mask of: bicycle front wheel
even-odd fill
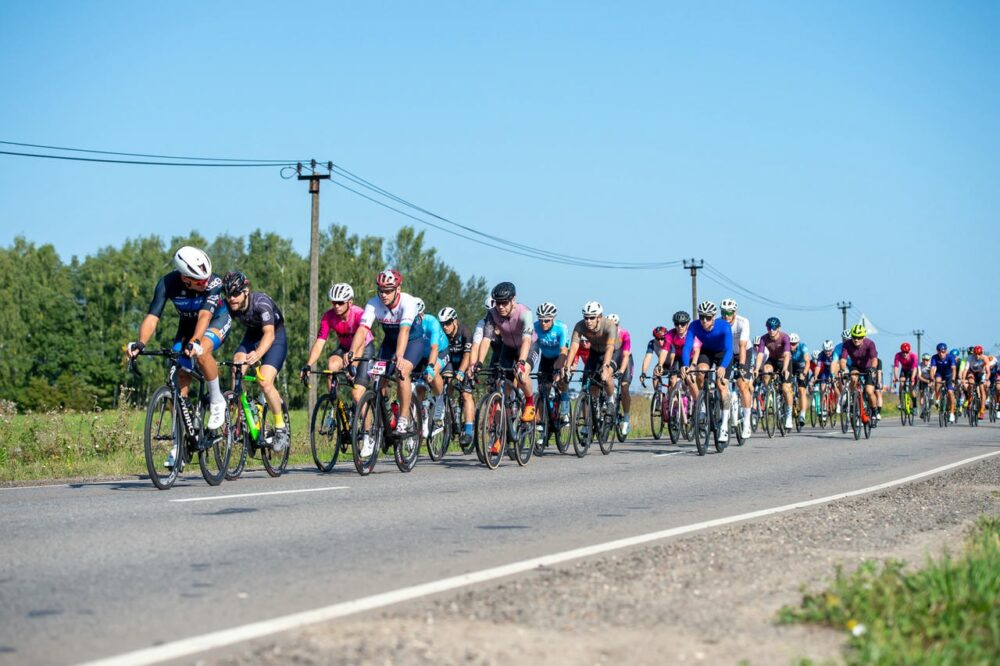
[[[233,432],[231,420],[231,413],[227,406],[223,424],[218,430],[210,431],[202,427],[200,434],[200,440],[204,448],[199,451],[199,465],[203,477],[209,485],[216,486],[222,483],[226,476],[233,443]]]
[[[422,440],[421,436],[423,425],[423,410],[419,401],[414,398],[410,402],[409,418],[413,428],[413,433],[399,437],[395,440],[394,457],[398,469],[402,472],[410,472],[414,468],[419,452]]]
[[[275,426],[268,422],[268,406],[264,406],[262,417],[261,434],[261,440],[264,445],[261,449],[261,459],[268,474],[272,477],[279,477],[287,467],[291,446],[291,434],[290,421],[287,407],[283,401],[282,406],[282,414],[289,438],[289,444],[280,452],[275,451],[271,443],[274,437]]]
[[[711,427],[710,425],[711,415],[708,410],[707,399],[707,389],[700,392],[695,403],[694,414],[693,418],[694,424],[694,438],[699,457],[706,455],[708,446],[708,441],[711,436]]]
[[[249,448],[249,435],[239,396],[230,391],[224,393],[227,403],[228,417],[232,431],[232,446],[225,475],[226,480],[234,480],[240,477],[245,466]]]
[[[650,425],[652,437],[657,441],[661,438],[664,425],[663,412],[661,405],[663,398],[662,394],[659,389],[656,389],[650,402]]]
[[[574,450],[577,456],[581,458],[587,454],[594,437],[594,430],[592,400],[588,390],[579,396],[576,407],[573,421],[574,427]]]
[[[335,400],[328,394],[319,397],[313,411],[310,426],[310,448],[315,465],[320,472],[327,473],[332,471],[338,459],[344,435],[341,431],[341,425],[337,417]]]
[[[506,445],[506,426],[504,422],[504,413],[501,393],[495,392],[487,397],[483,403],[479,421],[478,446],[481,459],[489,469],[496,469],[502,459]]]
[[[169,489],[176,482],[180,465],[177,459],[170,467],[166,466],[170,458],[179,459],[181,452],[182,425],[178,415],[178,409],[174,401],[172,390],[165,385],[155,391],[148,405],[144,431],[144,447],[147,470],[154,486],[161,490]]]
[[[369,390],[364,393],[357,406],[352,423],[351,442],[353,459],[357,472],[363,476],[370,474],[374,467],[384,443],[385,431],[385,425],[378,402],[378,395],[373,391]]]

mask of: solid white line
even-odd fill
[[[682,451],[674,451],[670,452],[660,453],[654,454],[654,457],[663,457],[668,456],[677,455],[682,453]]]
[[[875,492],[923,478],[1000,454],[996,451],[956,462],[903,478],[862,489],[659,531],[548,555],[348,601],[309,611],[301,612],[181,640],[87,663],[83,666],[117,666],[148,664],[185,657],[198,653],[334,619],[525,572],[543,566],[548,566],[693,532],[823,504],[842,499]]]
[[[235,494],[209,496],[167,500],[171,502],[179,503],[223,500],[248,497],[278,495],[289,494],[350,489],[346,486],[338,486],[334,487],[329,487],[288,490]]]

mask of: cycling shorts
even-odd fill
[[[280,371],[287,355],[287,339],[284,327],[276,327],[274,341],[260,360],[261,364],[270,366]],[[258,329],[246,331],[236,350],[236,353],[248,353],[257,349],[264,333]]]

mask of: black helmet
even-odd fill
[[[250,282],[246,275],[238,271],[230,271],[223,277],[223,292],[226,297],[231,297],[240,293],[245,289],[249,289]]]
[[[674,325],[677,326],[683,325],[689,323],[691,319],[690,315],[685,311],[678,311],[674,313],[672,320]]]
[[[510,282],[501,282],[494,287],[492,291],[492,296],[495,301],[509,301],[516,296],[516,289],[514,284]]]

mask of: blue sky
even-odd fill
[[[625,261],[663,261],[698,256],[758,294],[781,302],[814,306],[847,299],[886,331],[927,330],[926,343],[1000,343],[1000,316],[993,297],[1000,119],[1000,4],[987,2],[687,3],[214,3],[0,3],[0,140],[135,152],[218,157],[331,160],[395,193],[461,223],[551,251]],[[303,184],[279,177],[276,169],[183,169],[87,164],[0,156],[0,245],[19,235],[55,246],[65,260],[143,233],[248,233],[258,227],[291,236],[302,253],[308,249],[309,198]],[[427,238],[460,273],[516,281],[523,302],[555,301],[569,321],[589,299],[601,300],[644,344],[651,328],[690,303],[690,275],[681,268],[641,271],[569,268],[500,253],[428,228]],[[328,185],[322,195],[321,224],[344,223],[355,233],[391,235],[409,220]],[[812,346],[840,331],[840,311],[799,312],[737,299],[757,332],[773,313]],[[700,277],[699,296],[719,300],[734,293]],[[884,334],[875,337],[882,351],[894,350],[902,339]]]

